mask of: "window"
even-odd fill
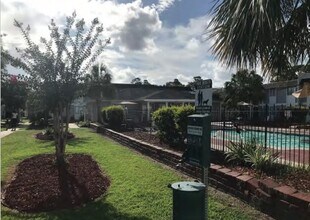
[[[296,87],[288,87],[287,90],[287,95],[292,95],[292,93],[296,91]]]
[[[277,90],[276,103],[286,103],[286,90],[285,88],[283,89],[279,89]]]
[[[275,89],[270,89],[269,92],[269,96],[275,96]]]

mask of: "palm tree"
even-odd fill
[[[310,8],[310,0],[249,0],[217,0],[213,8],[214,16],[208,26],[207,33],[209,33],[209,39],[215,39],[212,47],[212,51],[221,61],[229,66],[235,65],[239,68],[254,68],[259,61],[266,76],[273,77],[297,65],[310,65],[310,32],[309,28]]]
[[[98,64],[93,66],[90,73],[85,76],[86,91],[86,95],[87,95],[92,98],[95,99],[96,103],[97,111],[97,117],[99,122],[102,122],[101,107],[101,102],[102,98],[108,98],[113,96],[114,95],[114,91],[111,83],[112,77],[112,76],[108,68],[104,65],[103,64],[100,68]]]

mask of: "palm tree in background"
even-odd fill
[[[261,64],[264,75],[269,77],[274,78],[293,68],[300,67],[299,70],[304,70],[308,71],[310,66],[310,20],[310,0],[304,0],[217,0],[212,10],[214,15],[208,26],[209,39],[213,39],[212,51],[221,61],[229,66],[236,66],[239,68],[255,68],[258,63]]]
[[[86,74],[85,79],[86,91],[86,95],[92,98],[96,101],[97,113],[97,117],[98,121],[102,123],[101,106],[101,102],[103,98],[107,99],[113,97],[114,95],[114,91],[113,87],[111,83],[112,77],[112,75],[109,70],[105,65],[103,65],[99,66],[98,64],[93,66],[90,72],[91,73]]]

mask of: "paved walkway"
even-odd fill
[[[8,130],[4,131],[2,131],[0,132],[0,136],[1,140],[2,138],[11,134],[15,132],[15,131],[11,131],[11,129]],[[80,128],[74,123],[69,123],[69,128]],[[19,129],[20,128],[16,128],[16,131],[18,131]]]
[[[76,123],[69,123],[69,128],[79,128]]]

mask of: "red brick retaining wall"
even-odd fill
[[[280,185],[270,179],[265,179],[263,180],[237,172],[221,166],[212,164],[209,171],[209,183],[214,187],[226,192],[234,195],[249,203],[256,208],[269,215],[277,219],[310,219],[310,193],[303,193],[285,185]],[[186,164],[182,164],[181,166],[177,166],[178,162],[181,158],[181,154],[176,152],[172,151],[146,143],[127,136],[109,129],[99,129],[92,127],[101,133],[103,133],[109,137],[124,145],[134,149],[145,155],[149,156],[153,159],[165,164],[186,174],[195,178],[200,178],[201,174],[201,168]]]

